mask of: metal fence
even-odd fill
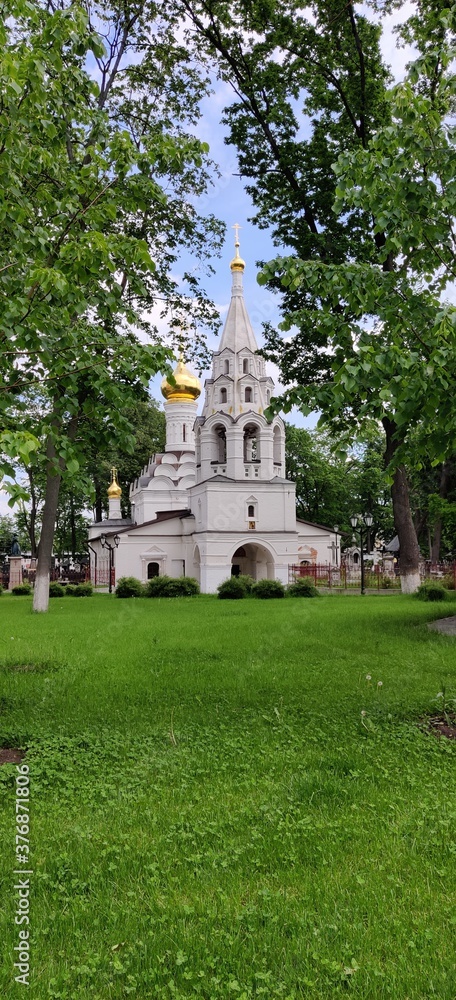
[[[338,567],[326,564],[289,565],[289,583],[301,578],[310,578],[316,586],[325,587],[329,589],[355,589],[361,587],[361,569],[359,565],[348,565],[344,563]],[[400,580],[399,573],[389,573],[381,565],[373,568],[364,565],[364,583],[366,589],[379,590],[400,590]],[[420,573],[422,580],[428,579],[437,580],[456,590],[456,562],[434,564],[425,562],[420,565]]]

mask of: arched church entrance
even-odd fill
[[[244,575],[249,575],[256,581],[263,579],[275,579],[275,574],[274,561],[269,551],[260,544],[256,543],[249,543],[239,547],[234,553],[231,562],[231,575],[235,576]]]

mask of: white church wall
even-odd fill
[[[279,483],[268,483],[249,480],[243,483],[217,480],[199,484],[189,490],[189,506],[197,521],[202,521],[210,531],[240,531],[247,521],[255,520],[255,530],[272,531],[296,532],[295,499],[295,484],[291,482]],[[250,519],[247,515],[249,499],[254,495],[256,499],[256,516]]]
[[[160,575],[180,576],[184,573],[190,575],[188,567],[193,565],[193,547],[191,535],[183,535],[181,518],[176,517],[145,526],[142,531],[137,528],[130,532],[122,532],[119,546],[115,553],[116,579],[122,576],[134,576],[143,582],[147,582],[147,567],[150,562],[158,562]],[[194,520],[189,518],[192,524]]]

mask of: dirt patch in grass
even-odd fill
[[[456,739],[456,714],[452,714],[448,715],[435,715],[422,721],[428,732],[440,737],[442,736],[451,739]]]
[[[0,766],[4,764],[12,763],[13,764],[20,764],[25,756],[25,751],[18,748],[8,747],[2,747],[0,750]]]

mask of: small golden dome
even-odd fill
[[[119,485],[117,481],[117,469],[113,466],[111,473],[112,480],[107,492],[109,499],[120,498],[122,493],[121,487]]]
[[[178,362],[173,374],[175,384],[171,386],[166,376],[162,379],[161,390],[162,394],[168,402],[178,402],[193,401],[197,399],[201,393],[201,382],[186,366],[181,358]]]

